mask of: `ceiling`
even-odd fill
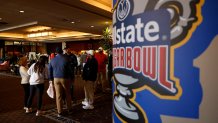
[[[27,41],[52,42],[63,41],[86,40],[92,38],[99,38],[102,34],[102,30],[107,27],[111,25],[112,21],[111,3],[112,0],[1,0],[0,3],[0,39],[6,40]],[[32,36],[28,35],[32,34]]]

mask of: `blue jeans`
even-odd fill
[[[30,84],[29,83],[27,84],[21,84],[24,90],[24,107],[27,107],[28,100],[30,93]]]
[[[32,105],[32,101],[35,95],[35,94],[37,90],[37,98],[38,96],[37,101],[37,110],[41,110],[42,104],[42,98],[44,90],[44,84],[38,84],[36,85],[30,85],[30,95],[28,101],[28,105],[27,106],[29,109]]]

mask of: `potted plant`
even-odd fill
[[[100,44],[103,48],[105,50],[111,50],[112,48],[112,35],[111,31],[108,27],[104,29],[103,32],[103,38],[100,42]]]

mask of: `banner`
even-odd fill
[[[113,16],[113,69],[114,73],[113,82],[113,120],[117,123],[121,122],[162,123],[176,123],[181,122],[206,123],[218,123],[216,116],[218,109],[218,98],[215,91],[218,84],[217,74],[218,68],[215,61],[218,61],[218,44],[217,46],[218,37],[216,37],[218,33],[218,19],[216,19],[217,14],[214,12],[218,10],[217,6],[218,1],[190,0],[113,0],[114,7]]]

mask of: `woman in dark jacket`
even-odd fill
[[[83,73],[82,75],[84,81],[85,79],[84,87],[85,95],[85,99],[86,100],[82,101],[82,102],[83,106],[84,104],[83,109],[92,109],[94,108],[93,104],[94,100],[94,82],[95,82],[97,78],[98,64],[97,60],[94,57],[94,51],[92,50],[90,50],[86,53],[88,53],[87,60],[87,61],[83,68]]]

